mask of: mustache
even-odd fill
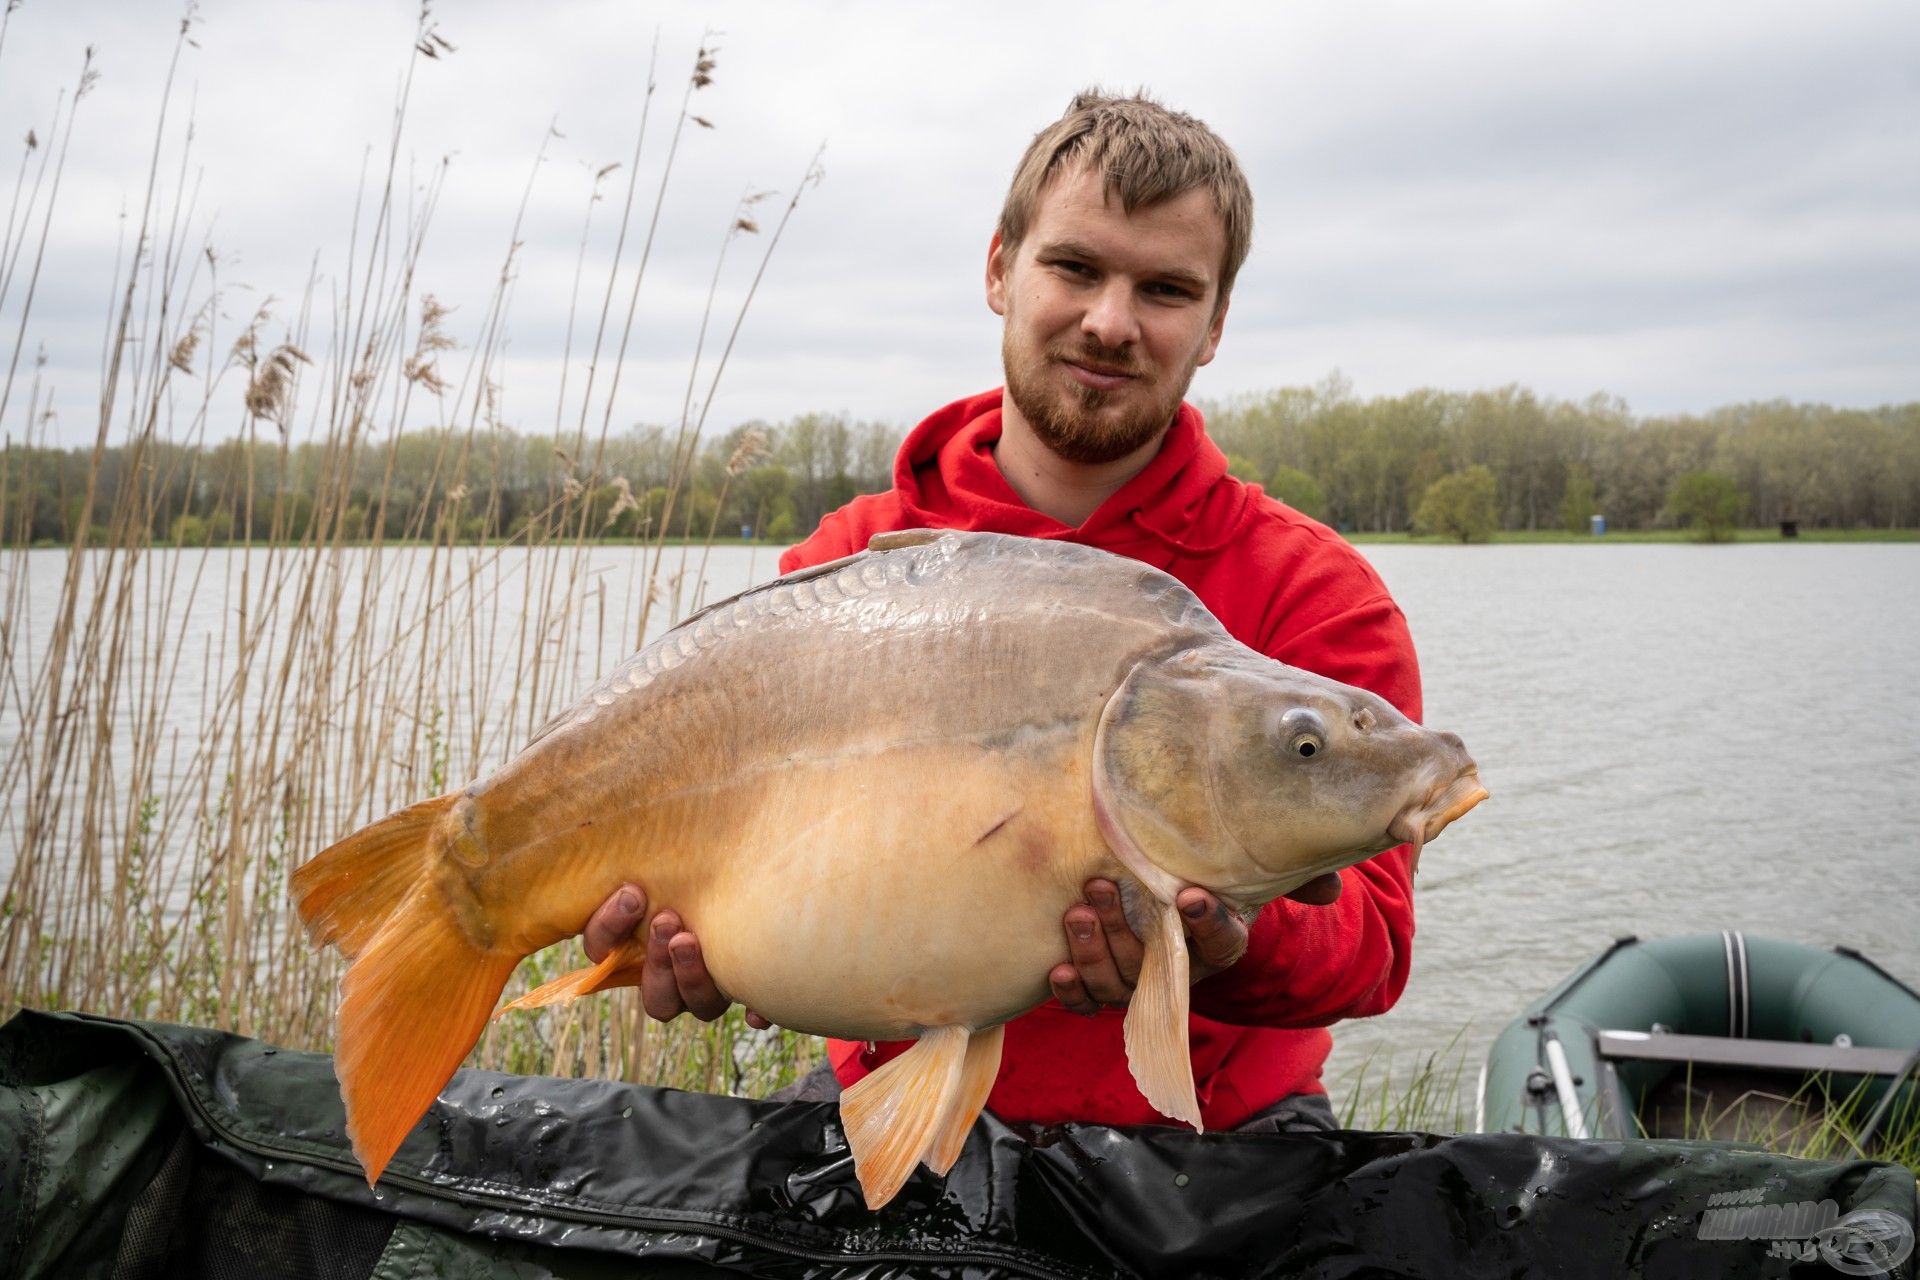
[[[1072,349],[1064,349],[1054,352],[1052,358],[1058,361],[1071,361],[1126,375],[1137,375],[1143,371],[1128,349],[1112,349],[1091,341]]]

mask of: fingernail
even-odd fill
[[[656,920],[652,926],[653,937],[664,944],[672,938],[674,931],[667,922]]]
[[[691,958],[694,952],[693,940],[689,939],[676,939],[670,945],[670,952],[675,958],[686,959]]]
[[[1105,889],[1100,889],[1092,892],[1091,899],[1094,905],[1101,908],[1107,908],[1113,906],[1114,898],[1112,892]]]
[[[1082,941],[1087,941],[1091,939],[1093,931],[1092,923],[1077,919],[1071,922],[1070,927],[1075,938]]]
[[[616,900],[617,909],[622,913],[630,915],[636,914],[641,910],[642,904],[638,895],[632,889],[622,889],[618,894]]]
[[[1182,914],[1188,919],[1198,921],[1206,915],[1206,906],[1204,901],[1196,900],[1181,908]]]

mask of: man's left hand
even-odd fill
[[[1110,880],[1096,879],[1085,884],[1086,901],[1070,907],[1063,917],[1071,960],[1050,970],[1049,983],[1053,997],[1068,1009],[1091,1017],[1103,1005],[1124,1005],[1129,1002],[1140,971],[1143,946],[1124,915],[1117,886]],[[1188,937],[1190,979],[1195,982],[1226,969],[1239,959],[1248,945],[1248,925],[1205,889],[1189,885],[1175,899]],[[1340,892],[1340,877],[1330,872],[1285,895],[1302,902],[1322,905],[1336,900]]]

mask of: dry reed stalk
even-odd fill
[[[382,186],[357,196],[340,292],[315,327],[316,283],[310,281],[286,333],[264,307],[218,362],[219,258],[193,244],[185,146],[171,188],[159,178],[172,78],[164,92],[134,248],[116,285],[92,455],[65,550],[27,549],[28,512],[6,507],[13,469],[46,425],[36,371],[20,452],[0,451],[0,535],[19,531],[0,552],[0,840],[11,857],[0,914],[0,1014],[27,1003],[209,1023],[295,1045],[326,1046],[338,965],[303,938],[285,897],[290,869],[362,821],[496,767],[593,675],[625,652],[633,600],[611,607],[593,561],[592,500],[618,385],[617,369],[597,402],[594,382],[633,204],[631,180],[565,475],[519,533],[503,534],[495,389],[521,215],[460,377],[449,377],[449,315],[414,284],[443,169],[404,212],[395,200],[399,155],[418,61],[453,53],[424,14],[396,103]],[[749,1032],[735,1015],[711,1026],[647,1024],[631,990],[560,1013],[490,1027],[473,1061],[511,1069],[576,1071],[681,1085],[760,1089],[809,1061],[804,1040]],[[12,393],[74,113],[70,106],[22,204],[25,161],[0,249],[0,299],[31,260],[0,415]],[[438,424],[427,494],[400,515],[394,459],[424,405]],[[624,357],[671,167],[669,152],[618,343]],[[199,489],[237,526],[227,547],[211,519],[192,543],[181,537]],[[296,481],[292,438],[303,413],[320,446],[317,475]],[[679,598],[681,575],[661,575],[658,554],[643,595]],[[515,983],[551,976],[575,956],[535,956]],[[348,521],[368,467],[374,468],[364,529],[349,535]],[[586,415],[598,406],[603,430],[580,483]],[[238,427],[237,441],[209,450],[215,424]],[[512,619],[504,633],[472,624],[497,612]],[[692,79],[710,76],[713,60],[703,47]],[[677,467],[668,502],[689,473]]]

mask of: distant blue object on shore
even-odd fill
[[[1590,516],[1590,533],[1594,536],[1603,536],[1606,532],[1606,519],[1604,515],[1595,514]]]

